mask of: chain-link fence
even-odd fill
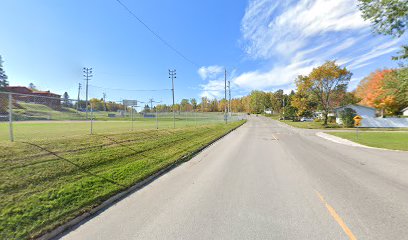
[[[43,139],[58,138],[66,136],[105,133],[117,133],[131,131],[139,129],[156,129],[190,127],[204,125],[221,123],[225,121],[229,122],[243,119],[245,115],[233,113],[227,115],[227,119],[225,119],[225,114],[220,112],[178,111],[173,112],[165,111],[159,111],[154,107],[148,111],[137,111],[137,107],[127,106],[120,102],[109,102],[109,107],[107,104],[100,106],[101,102],[88,102],[62,98],[52,96],[46,92],[35,94],[24,94],[18,93],[0,92],[0,141],[9,140],[22,140],[26,141]]]

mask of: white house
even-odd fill
[[[405,108],[401,111],[403,116],[408,116],[408,107]]]
[[[376,109],[374,108],[364,106],[355,104],[350,104],[345,106],[344,106],[334,109],[334,111],[336,115],[336,123],[341,124],[342,122],[340,116],[340,112],[346,108],[350,108],[357,112],[355,113],[360,116],[364,119],[365,118],[375,118],[376,116]]]

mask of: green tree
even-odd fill
[[[324,125],[327,125],[328,118],[327,117],[329,112],[333,107],[332,103],[337,101],[335,92],[336,92],[338,88],[343,88],[348,85],[349,82],[352,75],[346,68],[342,68],[337,65],[334,61],[328,61],[322,65],[318,67],[313,69],[311,73],[307,76],[303,76],[299,77],[297,82],[298,88],[303,89],[306,91],[310,91],[318,99],[319,107],[323,111]]]
[[[209,111],[212,112],[217,112],[219,111],[218,107],[218,103],[217,98],[216,100],[215,98],[211,100],[209,104]]]
[[[209,99],[206,97],[202,97],[201,100],[200,107],[202,112],[207,112],[209,107]]]
[[[8,82],[7,80],[8,78],[3,68],[3,63],[1,55],[0,56],[0,91],[4,91],[7,89],[4,89],[8,86]],[[4,94],[0,94],[0,113],[6,113],[7,111],[7,107],[9,103],[8,98],[8,96]]]
[[[275,92],[271,94],[270,99],[271,97],[270,103],[271,101],[271,106],[274,112],[276,113],[280,113],[282,111],[284,94],[283,90],[280,89]]]
[[[339,115],[342,122],[342,125],[345,127],[353,127],[354,125],[354,121],[353,119],[357,114],[355,110],[351,108],[345,108],[344,110],[340,111]]]
[[[374,30],[378,33],[388,35],[400,36],[407,30],[408,26],[408,2],[405,0],[359,0],[359,7],[362,13],[363,18],[372,22]]]
[[[359,7],[362,13],[362,17],[366,20],[371,21],[374,31],[380,34],[389,35],[393,36],[398,37],[402,36],[408,27],[408,0],[359,0]],[[392,58],[395,60],[408,59],[408,46],[403,44],[400,54],[402,55]]]
[[[181,111],[186,111],[190,110],[191,105],[190,104],[189,100],[187,99],[182,99],[180,103],[181,107]]]
[[[8,76],[6,74],[4,69],[3,68],[3,61],[1,55],[0,56],[0,91],[4,91],[6,89],[4,88],[8,86]]]
[[[266,107],[267,100],[266,102],[267,95],[262,91],[255,90],[250,93],[250,111],[253,113],[262,113]]]
[[[32,90],[37,90],[37,88],[33,83],[29,83],[28,89],[29,88]]]
[[[385,74],[383,79],[384,83],[383,89],[384,91],[381,97],[385,99],[391,99],[393,103],[390,110],[394,114],[400,111],[408,105],[408,68],[402,68],[395,70]]]
[[[294,80],[297,87],[297,90],[291,101],[291,105],[297,109],[297,116],[299,117],[303,116],[310,117],[313,115],[313,111],[317,109],[316,108],[318,104],[316,97],[307,89],[303,87],[305,85],[301,84],[305,81],[305,76],[298,76],[298,78]]]
[[[191,98],[190,101],[190,102],[194,111],[195,110],[197,109],[197,100],[195,98]]]
[[[150,106],[147,104],[145,104],[143,111],[146,113],[150,112]]]
[[[63,106],[68,107],[70,106],[70,102],[68,93],[66,91],[63,95]]]

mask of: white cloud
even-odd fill
[[[368,63],[367,62],[373,59],[388,53],[394,52],[399,48],[395,45],[401,40],[397,39],[392,41],[384,43],[376,47],[375,47],[368,52],[360,56],[353,61],[349,66],[350,69],[354,69],[354,70],[362,67],[368,65]]]
[[[365,66],[369,60],[396,50],[397,41],[381,43],[384,38],[374,38],[370,33],[369,22],[365,22],[361,17],[355,0],[300,0],[295,2],[291,1],[282,4],[277,1],[269,0],[251,0],[243,18],[241,24],[242,37],[245,44],[244,49],[249,56],[255,59],[272,61],[274,65],[265,71],[256,70],[242,73],[234,79],[234,83],[241,87],[249,90],[253,89],[284,88],[293,85],[294,79],[301,74],[307,74],[315,67],[327,60],[337,60],[338,64],[356,69]]]
[[[278,1],[268,0],[252,0],[250,3],[242,20],[241,27],[243,38],[247,45],[245,49],[248,54],[254,58],[268,59],[274,54],[279,53],[283,55],[289,55],[307,45],[307,40],[314,36],[330,32],[338,32],[363,28],[369,25],[360,16],[355,0],[301,0],[291,5],[286,4],[282,6],[278,5]]]
[[[244,73],[237,77],[233,80],[234,84],[235,84],[241,88],[250,89],[261,89],[263,90],[269,88],[283,87],[286,85],[292,84],[294,79],[299,75],[303,74],[304,75],[309,73],[312,69],[318,65],[317,63],[311,64],[306,63],[308,62],[295,62],[286,66],[277,66],[273,68],[269,71],[264,72],[256,71],[248,72]]]
[[[267,90],[280,88],[288,92],[294,88],[294,80],[299,75],[306,75],[314,68],[328,60],[336,60],[338,64],[353,70],[362,68],[372,63],[374,58],[396,51],[399,40],[392,40],[386,37],[372,35],[369,23],[363,20],[357,6],[357,0],[289,0],[285,1],[265,0],[250,0],[241,23],[242,38],[240,42],[245,52],[254,60],[270,65],[267,69],[247,71],[237,75],[230,76],[237,89],[249,91],[254,89]],[[223,98],[223,67],[215,65],[200,68],[198,72],[201,78],[208,82],[199,86],[203,89],[202,96]]]
[[[198,69],[198,73],[203,80],[211,79],[215,78],[224,71],[224,68],[222,66],[214,65],[212,66],[203,66]]]
[[[202,88],[202,92],[200,96],[201,97],[207,97],[211,99],[214,98],[223,98],[225,93],[224,94],[225,84],[224,80],[220,80],[210,80],[207,84],[203,84],[199,86]]]

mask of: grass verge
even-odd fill
[[[403,150],[408,151],[408,132],[395,132],[389,131],[391,132],[359,132],[357,140],[356,132],[331,132],[327,134],[329,134],[343,138],[365,145],[373,147],[389,149],[398,150]]]
[[[206,145],[210,142],[224,135],[231,130],[243,124],[243,121],[235,123],[161,130],[141,130],[130,133],[112,134],[98,134],[86,137],[76,136],[36,141],[35,144],[19,142],[11,143],[4,142],[0,147],[0,239],[22,239],[33,238],[62,224],[91,209],[100,204],[105,200],[166,167],[173,164],[183,157]]]
[[[328,123],[327,127],[326,125],[325,127],[322,122],[295,122],[291,120],[279,120],[279,121],[294,127],[308,129],[330,129],[337,128],[335,129],[342,128],[341,126],[335,123]]]

